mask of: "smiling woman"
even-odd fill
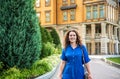
[[[71,30],[66,33],[65,41],[65,45],[61,55],[61,61],[62,59],[60,66],[58,78],[59,76],[59,79],[84,79],[84,70],[83,63],[84,65],[83,60],[83,55],[84,57],[85,65],[88,72],[88,79],[92,79],[89,65],[90,58],[89,58],[87,49],[86,48],[82,43],[80,39],[80,37],[77,31],[75,30]]]
[[[70,32],[69,35],[69,41],[72,43],[76,42],[76,38],[77,38],[76,34],[74,32]],[[73,47],[75,46],[72,47],[75,48],[77,46]]]

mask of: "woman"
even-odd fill
[[[90,70],[89,65],[89,63],[88,63],[90,60],[88,56],[88,53],[84,45],[82,45],[80,38],[80,36],[79,36],[77,31],[73,30],[71,30],[67,32],[65,39],[65,44],[64,48],[62,52],[61,59],[62,60],[60,65],[59,76],[58,74],[59,79],[84,79],[84,70],[83,63],[84,65],[83,59],[82,55],[83,56],[84,53],[84,57],[86,69],[88,72],[88,79],[92,79]]]

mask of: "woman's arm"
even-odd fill
[[[66,63],[67,62],[62,60],[60,64],[58,76],[59,79],[62,79],[62,73]]]
[[[85,64],[87,72],[88,72],[88,79],[92,79],[91,73],[90,69],[89,62]]]

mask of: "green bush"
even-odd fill
[[[53,41],[53,40],[50,33],[43,27],[41,27],[41,33],[42,43],[47,43],[48,42],[52,43]]]
[[[52,44],[53,40],[51,36],[50,32],[49,32],[43,27],[41,27],[41,34],[42,38],[41,36],[42,40],[42,48],[40,56],[40,58],[43,58],[47,56],[51,55],[51,50],[49,53],[47,50],[51,49],[49,46],[48,42]],[[47,45],[48,45],[48,46],[47,47]],[[53,47],[53,46],[52,45],[52,47]],[[47,52],[46,53],[46,51],[47,51]]]
[[[62,49],[61,46],[62,45],[58,45],[55,49],[56,49],[55,54],[61,54]]]
[[[0,77],[2,74],[1,74],[4,70],[3,67],[4,65],[1,61],[0,63]]]
[[[42,56],[39,58],[43,58],[51,55],[55,52],[54,44],[53,44],[49,42],[45,43],[43,43],[42,51],[40,56]]]
[[[20,74],[19,79],[29,79],[27,78],[31,77],[31,71],[32,73],[31,69],[21,69],[21,72],[20,70],[21,76]]]
[[[60,45],[61,47],[61,44],[59,36],[56,30],[53,28],[51,32],[50,32],[53,39],[53,42],[55,45],[56,46]]]
[[[0,71],[1,71],[4,65],[1,61],[0,64]]]
[[[35,61],[39,59],[40,52],[41,48],[41,37],[39,23],[38,19],[36,15],[36,11],[34,9],[34,0],[0,0],[0,6],[3,6],[1,7],[0,8],[0,62],[1,60],[4,64],[4,69],[13,67],[15,66],[21,68],[29,68]]]
[[[39,75],[37,74],[41,75],[51,70],[52,68],[49,64],[44,58],[43,60],[37,61],[32,67],[32,71],[33,71],[32,75],[37,76],[35,75]]]
[[[9,70],[5,71],[1,77],[1,79],[14,79],[19,78],[20,74],[20,70],[15,67],[11,68]]]
[[[0,79],[32,79],[30,78],[34,79],[33,78],[41,75],[50,71],[55,67],[56,67],[59,62],[60,61],[59,56],[58,54],[50,56],[49,56],[46,58],[44,58],[41,60],[36,61],[32,66],[31,69],[21,69],[21,70],[15,67],[9,69],[1,73],[0,74],[2,74],[0,77]]]

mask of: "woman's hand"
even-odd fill
[[[62,79],[62,75],[58,75],[58,77],[57,75],[58,79]]]
[[[59,72],[57,77],[59,78],[57,79],[62,79],[62,73],[66,63],[67,62],[62,60],[59,68]]]
[[[92,79],[92,78],[91,74],[88,74],[88,79]]]

